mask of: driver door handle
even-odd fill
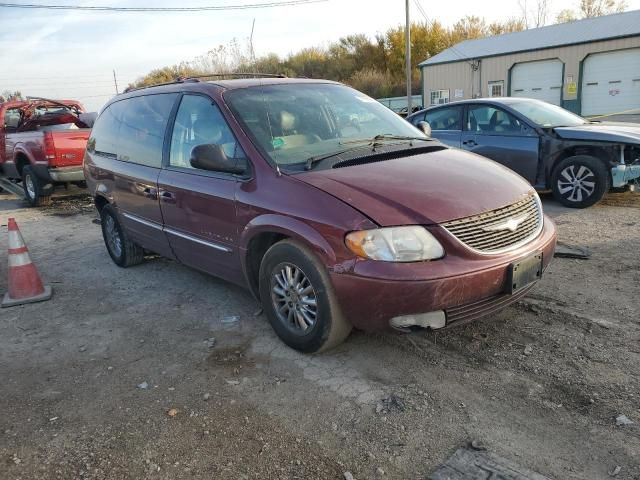
[[[472,147],[477,146],[477,142],[474,140],[469,140],[462,142],[462,144],[467,146]]]
[[[151,187],[146,187],[142,190],[143,196],[154,200],[157,199],[157,191],[155,188]]]
[[[160,193],[160,200],[166,203],[176,203],[176,197],[174,193],[165,190],[161,190]]]

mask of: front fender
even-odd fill
[[[240,250],[246,253],[250,242],[255,236],[261,233],[278,233],[297,240],[309,247],[315,253],[326,263],[331,265],[336,262],[336,256],[335,251],[320,232],[303,221],[288,216],[276,214],[266,214],[254,218],[247,224],[241,233],[240,238]]]

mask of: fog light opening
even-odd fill
[[[395,317],[390,320],[390,326],[404,332],[409,332],[416,328],[421,329],[425,329],[429,328],[435,330],[442,328],[446,326],[446,316],[443,310],[426,313],[400,316]]]

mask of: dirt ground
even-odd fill
[[[347,471],[356,479],[425,479],[459,447],[473,441],[526,468],[555,479],[640,479],[640,195],[612,195],[602,204],[586,210],[567,210],[545,198],[545,209],[555,218],[563,242],[590,247],[593,253],[591,260],[555,259],[545,277],[525,300],[490,319],[442,333],[368,335],[356,331],[339,349],[317,356],[301,355],[280,344],[248,292],[158,257],[126,271],[115,266],[107,255],[89,198],[80,195],[56,201],[53,207],[28,209],[15,196],[0,194],[0,248],[6,249],[6,218],[15,216],[42,275],[55,289],[51,302],[0,310],[0,479],[341,479]],[[0,262],[0,292],[6,291],[6,259]],[[615,418],[623,414],[636,423],[618,426]]]

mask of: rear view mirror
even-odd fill
[[[417,126],[427,137],[431,137],[432,133],[432,130],[429,123],[425,121],[421,121],[419,122],[418,122]]]
[[[217,144],[204,144],[196,146],[192,149],[190,163],[193,168],[224,173],[237,174],[245,173],[246,167],[245,159],[229,159],[226,155],[221,145]]]

